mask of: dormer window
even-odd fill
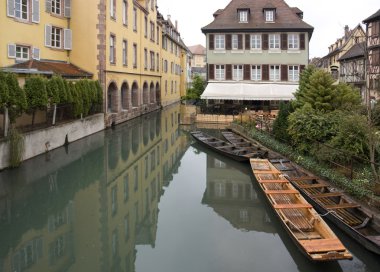
[[[239,22],[242,23],[247,23],[248,21],[248,10],[240,10],[239,13]]]
[[[268,22],[274,22],[274,18],[275,14],[273,13],[276,12],[272,9],[267,9],[269,10],[265,10],[265,21]]]

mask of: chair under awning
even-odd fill
[[[273,100],[288,101],[294,99],[294,94],[298,88],[299,84],[271,83],[243,83],[239,82],[235,83],[218,83],[210,82],[201,96],[201,99],[213,100],[250,100],[254,101],[263,100],[275,101]]]

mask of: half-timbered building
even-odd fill
[[[364,24],[366,24],[367,47],[366,54],[368,55],[367,72],[367,83],[369,91],[369,96],[366,101],[369,103],[372,99],[379,99],[380,85],[380,8],[378,11],[363,21]]]

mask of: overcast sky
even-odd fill
[[[337,38],[342,37],[344,33],[344,26],[348,25],[351,29],[355,27],[365,19],[380,9],[380,0],[285,0],[290,7],[297,7],[304,12],[304,21],[314,27],[314,32],[310,42],[310,57],[322,57],[328,53],[328,46],[335,42]],[[173,23],[177,19],[180,34],[187,46],[199,44],[205,45],[205,35],[201,32],[201,28],[212,22],[213,18],[212,14],[217,10],[225,8],[231,0],[193,0],[189,1],[177,0],[157,0],[158,7],[161,14],[166,18],[169,13]]]

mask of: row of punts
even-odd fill
[[[223,140],[200,131],[191,132],[192,136],[200,143],[223,155],[240,162],[249,161],[254,175],[259,185],[282,224],[300,250],[310,259],[314,261],[326,261],[342,259],[352,259],[351,255],[324,221],[323,218],[327,218],[338,227],[367,249],[380,255],[380,228],[375,223],[372,215],[357,203],[347,197],[341,192],[327,183],[302,169],[292,162],[276,154],[271,154],[261,146],[231,131],[222,131]]]

